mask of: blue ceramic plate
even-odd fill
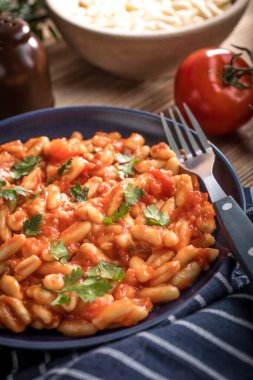
[[[166,141],[159,116],[150,113],[134,110],[113,107],[90,106],[86,107],[73,107],[43,110],[17,116],[0,122],[0,144],[19,138],[24,141],[31,137],[44,135],[51,138],[68,136],[75,130],[82,132],[85,138],[91,137],[95,131],[120,131],[123,136],[127,136],[132,132],[138,132],[145,136],[147,144],[153,144],[162,140]],[[2,330],[0,334],[0,345],[29,349],[61,349],[86,347],[100,344],[124,337],[148,328],[158,323],[180,308],[187,302],[203,287],[218,270],[225,258],[227,251],[218,227],[216,233],[217,244],[221,250],[221,254],[208,271],[202,273],[199,279],[189,288],[183,291],[179,300],[156,307],[145,320],[133,327],[101,332],[94,336],[82,338],[73,338],[65,337],[56,331],[28,329],[23,333],[17,334]],[[217,148],[213,146],[216,156],[214,172],[216,178],[225,191],[233,196],[244,209],[245,203],[243,192],[238,178],[232,167],[225,157]]]

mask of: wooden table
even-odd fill
[[[56,106],[79,105],[109,105],[133,108],[156,113],[166,110],[169,105],[173,104],[173,88],[174,72],[169,72],[164,76],[155,79],[138,82],[117,78],[91,65],[82,59],[66,45],[62,40],[48,47],[48,51],[52,76],[54,93],[56,101]],[[238,131],[230,135],[211,139],[221,150],[227,157],[233,165],[241,180],[243,185],[248,186],[253,186],[253,118],[250,122]],[[242,46],[246,46],[253,51],[253,37],[252,33],[253,21],[253,0],[251,0],[249,8],[234,31],[222,45],[226,47],[230,47],[232,43]]]

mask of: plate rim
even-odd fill
[[[151,320],[129,327],[110,332],[105,335],[96,336],[96,335],[78,338],[69,337],[69,340],[51,342],[49,341],[33,341],[16,339],[16,337],[4,337],[0,335],[0,346],[19,348],[27,350],[31,349],[40,350],[44,349],[51,350],[56,350],[77,349],[94,346],[118,340],[150,328],[158,324],[167,318],[173,313],[169,310]],[[0,121],[0,133],[1,131],[1,127],[9,123],[14,123],[30,117],[43,115],[51,113],[58,113],[72,111],[70,112],[90,110],[125,112],[138,115],[147,116],[160,121],[160,116],[157,114],[141,110],[121,107],[98,105],[90,105],[84,106],[80,106],[69,106],[37,110],[17,115],[1,120]],[[240,182],[239,178],[232,165],[223,153],[212,143],[211,144],[216,154],[224,162],[230,174],[233,178],[237,188],[240,201],[240,205],[245,212],[246,207],[246,203],[242,185]],[[181,304],[177,305],[173,312],[178,311],[192,301],[192,296]],[[201,289],[202,290],[207,286],[212,277],[210,279]],[[222,262],[219,268],[221,269],[224,264]],[[171,119],[166,117],[167,120],[171,122]]]

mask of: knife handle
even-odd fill
[[[245,272],[248,276],[253,285],[253,225],[250,220],[233,198],[232,196],[227,196],[223,198],[213,203],[213,204],[219,224],[226,239],[228,245],[235,257],[238,261]]]

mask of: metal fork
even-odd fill
[[[184,169],[199,176],[204,183],[214,207],[218,221],[227,241],[229,247],[247,274],[253,284],[253,225],[249,219],[233,198],[232,196],[227,196],[214,177],[212,173],[215,156],[212,147],[208,141],[197,120],[187,105],[183,104],[186,113],[196,134],[190,129],[178,107],[173,109],[169,108],[169,114],[171,118],[175,133],[173,134],[163,114],[161,114],[161,121],[168,141],[171,148],[175,153],[181,164]],[[178,123],[175,113],[183,126]]]

